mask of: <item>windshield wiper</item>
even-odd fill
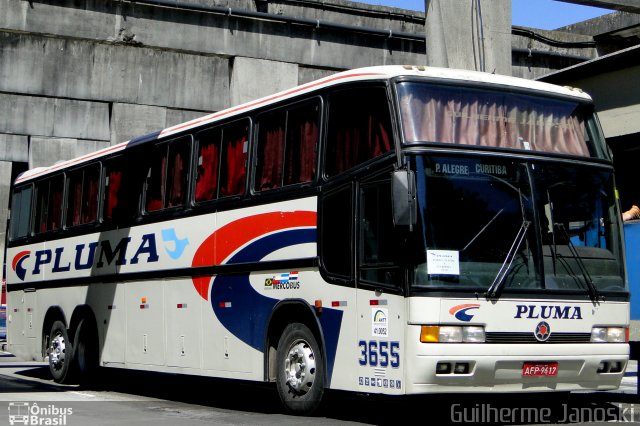
[[[461,251],[462,252],[463,252],[469,248],[473,243],[486,229],[490,227],[490,226],[504,210],[504,208],[503,208],[496,213],[493,218],[489,220],[489,221],[466,245]]]
[[[503,262],[493,282],[485,294],[487,299],[494,298],[500,293],[506,281],[506,278],[511,269],[514,259],[526,235],[528,228],[530,225],[530,221],[524,220]]]
[[[572,242],[568,233],[563,223],[554,223],[554,227],[556,227],[562,231],[563,235],[567,241],[567,245],[571,253],[579,267],[585,284],[589,293],[590,298],[592,302],[597,303],[601,298],[597,289],[584,263],[575,246]]]

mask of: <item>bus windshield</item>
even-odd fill
[[[535,95],[460,86],[447,86],[416,82],[399,82],[397,88],[405,143],[441,143],[536,151],[586,157],[601,157],[607,155],[593,142],[599,138],[593,121],[592,107],[587,104],[572,100],[544,97]]]
[[[514,289],[537,291],[555,290],[581,293],[626,292],[621,256],[620,226],[615,201],[612,171],[608,169],[549,163],[535,163],[492,157],[418,155],[412,160],[417,179],[418,221],[412,240],[415,246],[411,251],[415,256],[412,267],[411,284],[417,288],[437,288],[487,290],[498,287],[507,291]]]

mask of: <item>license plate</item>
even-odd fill
[[[523,365],[522,376],[557,376],[558,370],[558,362],[533,363],[525,362]]]

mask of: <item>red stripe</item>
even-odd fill
[[[231,254],[244,245],[260,236],[277,230],[300,227],[315,227],[317,223],[316,212],[312,211],[296,211],[292,212],[273,212],[254,215],[234,221],[222,227],[209,236],[198,248],[193,259],[192,266],[210,266],[222,264]],[[208,293],[211,276],[193,277],[193,283],[201,297],[208,301]]]

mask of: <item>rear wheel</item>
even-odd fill
[[[320,404],[324,391],[324,361],[321,351],[313,334],[306,325],[299,323],[287,325],[279,340],[276,361],[276,379],[279,396],[286,409],[292,413],[301,414],[309,414],[316,410]]]
[[[64,323],[60,321],[55,321],[52,326],[49,336],[49,345],[47,349],[47,353],[49,361],[49,369],[54,380],[58,383],[69,383],[71,379],[71,374],[73,359],[73,348],[70,340],[68,336],[67,329]]]
[[[94,379],[98,369],[99,356],[98,355],[98,343],[97,328],[94,321],[88,318],[83,318],[77,326],[74,340],[75,350],[73,362],[73,370],[77,373],[80,383],[89,383]]]

